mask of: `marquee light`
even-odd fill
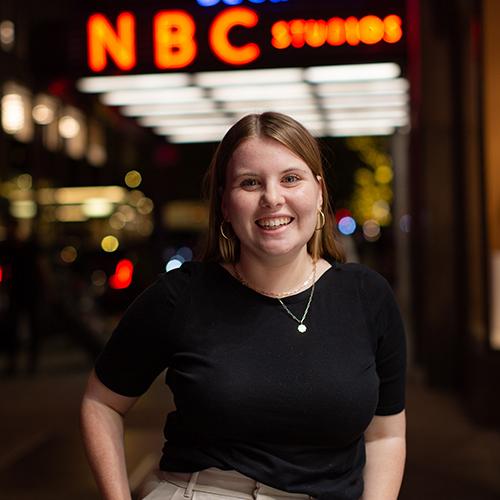
[[[271,109],[287,113],[306,125],[314,135],[322,137],[329,136],[387,135],[393,133],[395,129],[409,127],[408,104],[408,81],[401,77],[401,69],[396,63],[374,63],[358,65],[344,65],[285,68],[192,73],[165,73],[155,82],[148,80],[147,88],[138,88],[138,80],[132,80],[130,75],[113,77],[108,80],[98,77],[84,79],[81,86],[91,91],[95,89],[92,84],[93,80],[109,91],[100,97],[107,103],[124,106],[119,111],[127,116],[137,117],[140,125],[154,128],[153,132],[167,137],[169,142],[191,143],[220,140],[231,124],[242,115],[254,112],[258,113]]]
[[[289,21],[280,20],[274,23],[271,29],[272,37],[271,44],[277,49],[286,49],[290,47],[301,48],[307,45],[314,48],[320,47],[326,44],[337,46],[348,44],[354,47],[360,43],[371,45],[378,43],[383,40],[388,43],[396,43],[402,38],[401,17],[392,14],[382,19],[373,15],[368,15],[359,20],[352,16],[344,20],[337,17],[333,17],[327,21],[323,20],[313,20],[296,19]]]
[[[282,50],[293,48],[333,46],[347,45],[354,46],[361,44],[373,45],[382,42],[393,44],[399,42],[403,35],[401,17],[391,14],[382,19],[374,15],[367,15],[359,19],[350,15],[346,20],[335,16],[328,20],[314,19],[279,20],[272,25],[270,36],[271,49]],[[136,23],[134,15],[129,12],[121,12],[116,19],[116,27],[102,14],[94,14],[89,17],[87,25],[88,64],[91,70],[97,73],[106,70],[110,59],[120,70],[127,71],[134,69],[136,65]],[[198,44],[195,19],[185,10],[163,10],[154,15],[152,24],[154,65],[159,69],[176,69],[188,67],[195,61],[198,54]],[[259,24],[259,14],[248,7],[231,7],[221,11],[214,19],[209,28],[208,43],[211,50],[218,59],[229,65],[240,66],[252,63],[260,56],[263,48],[262,43],[250,42],[242,46],[234,45],[231,41],[231,32],[236,26],[250,30]]]
[[[198,5],[205,7],[211,7],[216,5],[220,3],[220,0],[197,0]],[[243,3],[243,0],[222,0],[223,3],[230,6],[234,6]],[[266,0],[248,0],[252,3],[257,4],[261,4],[266,2]],[[273,3],[287,2],[289,0],[268,0]]]
[[[172,11],[163,11],[157,14],[154,19],[155,61],[156,66],[160,69],[169,69],[182,68],[187,66],[195,59],[197,52],[197,44],[194,37],[196,28],[195,23],[191,15],[184,11],[176,10]]]
[[[258,45],[254,43],[249,43],[241,47],[237,47],[231,44],[228,37],[230,30],[236,26],[242,26],[248,28],[252,28],[257,25],[259,18],[257,14],[251,9],[240,7],[235,7],[221,12],[215,19],[211,26],[209,36],[209,42],[215,54],[224,62],[235,65],[242,65],[247,64],[257,59],[260,54],[260,49]]]
[[[124,12],[118,15],[116,32],[104,15],[100,14],[94,14],[90,16],[87,25],[88,47],[88,60],[90,68],[96,72],[104,70],[107,65],[106,53],[108,53],[115,63],[117,67],[125,71],[132,69],[136,64],[135,41],[135,19],[132,13]]]

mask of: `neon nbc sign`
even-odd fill
[[[259,13],[247,6],[237,6],[224,9],[215,16],[208,27],[207,40],[200,39],[195,18],[188,12],[180,9],[158,11],[152,16],[151,23],[154,65],[159,70],[165,70],[187,68],[195,62],[199,54],[199,43],[207,44],[215,58],[229,66],[240,67],[253,63],[260,57],[263,50],[270,51],[300,50],[304,48],[315,49],[331,47],[385,44],[397,44],[403,37],[402,19],[394,13],[381,17],[372,14],[359,17],[350,16],[343,18],[334,16],[327,19],[278,19],[272,23],[266,45],[262,39],[256,36],[254,41],[239,43],[234,42],[231,35],[235,28],[246,30],[250,39],[259,32],[261,21]],[[137,20],[133,12],[123,11],[112,20],[102,13],[93,13],[87,20],[87,65],[93,73],[103,72],[112,64],[122,71],[132,71],[137,65]]]

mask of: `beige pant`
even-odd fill
[[[253,500],[308,500],[314,498],[308,495],[285,492],[260,483],[235,471],[226,471],[215,468],[210,468],[199,472],[191,473],[182,473],[158,471],[155,475],[146,485],[147,494],[143,500]]]

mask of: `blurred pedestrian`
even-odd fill
[[[24,345],[22,332],[26,332],[27,350],[27,369],[29,373],[34,373],[37,369],[39,350],[39,328],[37,317],[40,281],[37,263],[37,245],[33,234],[24,237],[20,234],[18,221],[14,217],[8,216],[6,223],[6,238],[0,244],[0,265],[2,269],[2,304],[0,308],[2,317],[0,321],[2,325],[1,346],[6,358],[5,374],[11,376],[18,372],[20,358]]]
[[[175,396],[176,410],[168,416],[165,428],[166,442],[158,471],[147,495],[148,500],[191,498],[279,499],[396,500],[401,483],[405,454],[404,380],[405,376],[405,342],[401,317],[389,284],[375,272],[359,264],[346,264],[334,237],[334,219],[324,178],[321,155],[316,141],[303,126],[287,116],[270,112],[244,117],[229,130],[216,151],[207,178],[210,215],[208,238],[202,262],[185,263],[181,268],[163,275],[130,306],[100,357],[89,380],[82,404],[82,427],[88,457],[104,499],[130,499],[123,447],[123,417],[161,372],[168,367],[166,381]]]

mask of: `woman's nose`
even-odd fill
[[[266,184],[263,190],[261,200],[262,205],[271,207],[283,205],[284,201],[284,197],[279,185],[272,183],[268,183],[270,184]]]

